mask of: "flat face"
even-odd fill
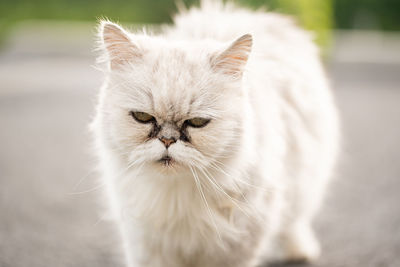
[[[127,163],[149,164],[168,169],[183,167],[205,167],[214,163],[221,157],[234,151],[241,133],[242,109],[243,103],[241,83],[215,72],[211,67],[209,53],[201,49],[184,50],[174,46],[162,47],[152,47],[152,51],[144,52],[141,58],[132,64],[128,64],[111,74],[108,87],[105,91],[103,110],[103,127],[113,148],[124,153]]]

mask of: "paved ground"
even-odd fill
[[[96,90],[101,82],[101,74],[89,66],[94,62],[90,52],[90,38],[80,38],[91,33],[87,27],[70,30],[60,27],[60,31],[50,33],[36,24],[33,29],[25,26],[18,30],[0,55],[0,267],[48,267],[121,266],[113,226],[99,218],[100,190],[91,190],[97,185],[96,176],[92,171],[93,159],[90,155],[90,139],[86,127],[92,116]],[[400,267],[400,119],[400,67],[398,37],[357,36],[341,33],[329,68],[343,120],[344,145],[340,164],[325,206],[315,224],[323,245],[324,255],[316,266],[323,267]],[[86,176],[83,182],[77,186],[78,182]],[[379,56],[379,51],[383,51],[385,55]]]

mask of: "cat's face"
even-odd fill
[[[147,165],[163,171],[174,171],[187,167],[206,168],[235,153],[240,146],[244,116],[243,111],[243,91],[241,87],[241,73],[251,47],[251,36],[246,36],[240,39],[225,51],[219,51],[215,47],[189,46],[185,44],[171,44],[159,39],[148,37],[136,37],[134,41],[125,31],[113,24],[105,23],[102,31],[105,48],[108,54],[110,69],[107,88],[105,88],[102,109],[102,129],[113,151],[117,153],[127,164]]]

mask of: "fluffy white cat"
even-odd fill
[[[310,34],[298,28],[291,19],[278,14],[247,10],[217,1],[202,1],[201,7],[181,11],[174,19],[174,26],[164,29],[163,34],[154,36],[143,33],[132,34],[112,22],[102,20],[99,31],[106,78],[100,93],[96,116],[92,126],[113,218],[120,225],[128,267],[255,267],[264,260],[279,257],[291,261],[313,261],[320,253],[320,248],[311,228],[311,221],[319,206],[336,157],[338,144],[338,121],[334,102]]]

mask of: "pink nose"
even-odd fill
[[[167,149],[171,144],[172,144],[176,142],[176,139],[174,138],[167,138],[163,136],[164,137],[159,138],[160,141],[163,142]]]

